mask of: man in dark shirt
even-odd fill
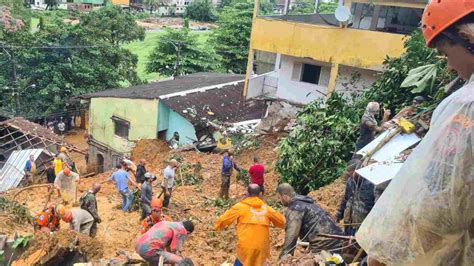
[[[360,225],[370,212],[375,203],[374,190],[374,185],[369,181],[365,179],[353,171],[351,176],[346,183],[345,193],[336,215],[336,220],[339,221],[344,218],[344,223],[348,225],[344,229],[346,235],[354,236]]]
[[[101,223],[101,219],[98,213],[97,203],[96,198],[96,194],[100,191],[101,187],[100,183],[95,183],[92,188],[92,189],[86,192],[80,199],[80,207],[90,213],[94,219],[93,223],[90,230],[90,236],[94,237],[96,235],[97,231],[97,223]]]
[[[259,185],[263,195],[264,191],[264,174],[265,170],[263,165],[259,163],[259,158],[255,156],[253,160],[254,160],[254,164],[249,168],[250,182],[251,184],[255,184]]]
[[[145,181],[142,185],[141,190],[141,198],[142,214],[141,219],[143,219],[149,215],[151,214],[151,209],[150,205],[152,198],[152,182],[157,179],[155,178],[157,177],[152,174],[147,172],[144,176],[145,177]]]
[[[305,242],[309,242],[309,248],[313,253],[317,253],[323,250],[329,250],[342,247],[342,240],[330,239],[318,235],[322,233],[334,235],[343,235],[343,231],[331,217],[329,213],[324,210],[310,197],[296,194],[292,186],[286,182],[278,186],[277,192],[283,205],[287,207],[285,215],[286,220],[285,233],[285,239],[282,250],[279,257],[282,261],[289,255],[293,255],[298,238]]]
[[[139,183],[144,183],[145,181],[145,173],[147,173],[146,166],[145,168],[146,162],[146,160],[144,159],[140,159],[140,162],[138,166],[137,165],[136,176],[136,182]]]
[[[48,166],[47,171],[46,169],[47,179],[48,183],[53,184],[55,180],[56,177],[54,167],[54,162],[51,162]]]
[[[221,187],[219,195],[220,198],[228,199],[229,198],[230,178],[234,169],[239,172],[241,171],[240,169],[235,162],[233,157],[233,153],[230,151],[225,151],[224,154],[222,166],[221,171]]]

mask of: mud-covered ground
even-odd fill
[[[192,258],[196,265],[220,265],[226,262],[232,262],[235,258],[236,237],[234,225],[224,232],[217,232],[213,230],[213,225],[218,215],[224,212],[231,203],[217,200],[220,184],[220,172],[222,156],[218,154],[199,153],[195,151],[178,153],[185,163],[195,164],[199,162],[202,166],[201,173],[204,182],[196,185],[185,185],[175,184],[175,188],[168,213],[174,220],[191,219],[195,221],[196,227],[195,231],[185,243],[183,254],[188,257]],[[138,235],[139,227],[139,212],[124,213],[120,210],[121,198],[112,183],[105,183],[97,196],[99,211],[103,223],[99,224],[96,240],[101,243],[102,257],[108,259],[114,258],[117,252],[123,250],[133,252],[135,239]],[[272,169],[276,160],[275,139],[266,139],[261,141],[260,148],[244,151],[236,156],[236,160],[241,168],[247,169],[251,165],[254,156],[258,155],[268,171],[265,176],[266,188],[265,200],[275,208],[283,211],[275,194],[278,178]],[[165,166],[165,161],[177,155],[170,151],[165,143],[155,140],[143,140],[138,143],[132,154],[132,159],[137,162],[142,158],[147,159],[147,170],[154,173],[161,181],[161,174]],[[333,184],[311,194],[325,209],[334,214],[343,192],[344,184],[342,180],[338,180]],[[37,188],[19,194],[16,199],[29,207],[34,215],[39,213],[45,205],[47,188]],[[271,229],[271,264],[275,265],[279,249],[283,241],[284,231],[279,229]],[[81,179],[78,188],[78,198],[96,182],[104,181],[109,177],[111,172],[106,172],[92,177]],[[232,179],[230,193],[233,203],[244,197],[245,190],[244,183],[238,183],[234,175]],[[16,232],[31,233],[33,229],[28,226],[9,223],[1,230],[5,233],[12,234]],[[80,131],[66,138],[80,147],[84,147],[84,139]],[[53,195],[51,202],[58,202],[57,197]],[[159,194],[159,189],[155,188],[154,195]],[[62,228],[67,228],[67,224],[62,224]]]

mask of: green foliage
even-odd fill
[[[313,190],[329,183],[339,176],[342,172],[345,166],[345,162],[350,159],[354,147],[350,143],[354,143],[357,137],[357,126],[361,116],[361,112],[356,108],[356,104],[346,99],[334,92],[325,104],[321,101],[315,101],[308,105],[298,114],[296,127],[290,132],[288,137],[282,140],[279,145],[279,158],[277,162],[276,170],[280,175],[281,181],[291,183],[298,193],[305,194]]]
[[[136,73],[137,57],[129,51],[118,45],[143,38],[144,30],[136,24],[130,16],[119,9],[110,7],[98,10],[83,15],[80,23],[76,25],[66,24],[60,19],[55,19],[43,24],[40,30],[33,32],[29,31],[26,27],[16,32],[3,32],[0,43],[17,46],[13,49],[7,48],[0,55],[0,62],[5,62],[0,71],[0,93],[4,96],[0,100],[0,105],[4,111],[30,118],[35,118],[63,109],[67,100],[73,96],[121,86],[123,84],[137,84],[141,82]]]
[[[33,222],[34,218],[27,207],[15,201],[11,201],[4,197],[0,197],[0,212],[3,213],[7,213],[13,217],[14,217],[16,223],[28,224]]]
[[[264,15],[262,16],[275,14],[274,10],[276,10],[277,6],[277,1],[275,0],[261,0],[259,3],[259,15]]]
[[[260,147],[260,143],[257,139],[250,136],[244,134],[238,133],[239,134],[234,134],[230,135],[230,139],[231,139],[234,152],[238,155],[239,154],[243,151],[245,150],[256,149]]]
[[[310,0],[296,0],[290,9],[288,13],[289,14],[310,14],[315,13],[315,2]]]
[[[113,6],[109,6],[96,10],[92,11],[81,17],[80,25],[83,30],[83,34],[93,36],[94,39],[100,39],[106,42],[114,45],[118,45],[131,42],[137,40],[144,40],[145,36],[145,30],[143,27],[139,27],[131,13],[125,11],[119,7]]]
[[[132,204],[130,208],[131,211],[140,211],[142,207],[141,194],[141,190],[138,188],[136,188],[132,190],[132,193],[134,196]],[[118,209],[122,209],[122,205],[118,205],[117,208]]]
[[[147,7],[148,5],[148,10],[149,8],[150,14],[152,14],[154,9],[155,11],[160,4],[162,2],[159,0],[144,0],[143,2]]]
[[[200,184],[203,182],[203,178],[201,174],[202,166],[199,162],[195,164],[186,163],[182,163],[179,170],[178,171],[179,174],[175,176],[175,184],[177,184],[181,185],[184,180],[184,185],[195,185]],[[183,180],[180,179],[182,178]]]
[[[25,236],[21,236],[15,239],[14,244],[13,242],[12,248],[15,249],[19,247],[22,248],[23,246],[23,248],[27,246],[30,240],[31,240],[35,237],[32,235],[29,235]]]
[[[208,22],[212,22],[216,20],[216,12],[213,4],[212,1],[208,0],[196,0],[198,1],[194,1],[189,5],[187,6],[184,15],[184,17],[195,20],[200,21]]]
[[[319,4],[318,13],[323,14],[331,14],[335,13],[335,11],[338,5],[338,3],[334,2],[322,2]]]
[[[59,4],[59,0],[45,0],[46,8],[46,10],[52,10],[56,8]]]
[[[164,34],[160,38],[158,43],[149,57],[146,67],[147,72],[159,72],[159,73],[167,76],[188,74],[198,72],[211,71],[217,68],[215,56],[212,51],[199,45],[196,35],[193,35],[189,29],[184,28],[182,29],[166,29]]]
[[[432,99],[435,93],[433,89],[447,83],[453,79],[452,74],[447,70],[447,61],[439,57],[434,49],[426,48],[424,40],[420,31],[414,31],[405,41],[406,52],[398,58],[387,58],[384,63],[385,70],[368,91],[365,96],[366,99],[383,103],[384,107],[395,111],[411,103],[415,93],[423,96],[427,99]],[[428,74],[430,73],[436,75],[422,76],[418,76],[418,80],[413,76],[403,84],[410,88],[401,88],[402,84],[408,76],[411,69],[413,74],[421,69],[415,70],[414,69],[431,64],[431,68],[423,68],[430,71],[423,73]],[[418,83],[415,81],[422,81]]]
[[[247,64],[249,46],[253,12],[253,2],[234,2],[229,5],[224,7],[220,13],[217,22],[218,28],[213,33],[210,40],[210,45],[214,46],[217,54],[221,57],[221,62],[222,66],[226,71],[236,73],[245,73]]]
[[[248,170],[244,169],[241,169],[237,176],[237,180],[243,182],[246,188],[250,183],[250,179],[249,175]]]

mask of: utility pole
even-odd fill
[[[180,55],[181,47],[183,43],[178,41],[177,44],[176,46],[175,44],[176,54],[176,61],[174,77],[179,76],[180,57]]]
[[[17,68],[16,63],[15,56],[13,51],[9,52],[8,51],[4,46],[2,49],[3,51],[9,58],[12,63],[12,76],[13,80],[12,85],[13,83],[12,89],[12,93],[15,99],[15,108],[12,110],[14,115],[17,115],[20,107],[19,90],[18,86],[17,73]]]

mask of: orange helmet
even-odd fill
[[[69,176],[71,174],[71,170],[69,168],[65,168],[63,171],[64,174]]]
[[[155,198],[151,200],[150,205],[150,206],[152,209],[159,208],[161,209],[163,205],[163,203],[161,199]]]
[[[72,218],[72,213],[71,211],[67,211],[63,217],[62,218],[63,221],[68,223],[71,222],[73,217]]]
[[[422,29],[425,40],[427,46],[430,46],[435,37],[464,17],[468,15],[474,11],[474,0],[431,0],[425,9],[422,18]]]

